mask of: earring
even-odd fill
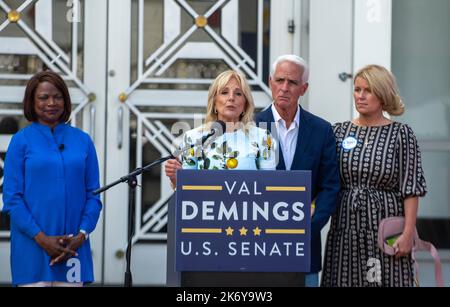
[[[217,116],[218,113],[215,107],[214,110],[214,114],[216,114]]]
[[[242,112],[240,116],[243,117],[244,117],[245,113],[246,112]]]

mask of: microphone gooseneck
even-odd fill
[[[213,124],[218,125],[219,125],[221,129],[222,134],[226,132],[226,124],[225,122],[221,120],[218,120]]]
[[[205,142],[212,137],[216,138],[222,135],[226,130],[226,126],[225,122],[219,120],[212,123],[210,132],[202,137],[202,138],[197,140],[196,144],[193,146],[205,146]],[[182,153],[192,148],[192,145],[189,144],[183,148],[180,148],[174,151],[171,156],[173,157],[177,157]]]
[[[215,136],[215,138],[216,138],[223,134],[226,130],[226,125],[224,121],[219,120],[217,121],[216,121],[211,124],[211,128],[210,132],[206,135],[202,137],[201,143],[204,144],[210,137]]]

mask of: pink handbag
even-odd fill
[[[390,217],[383,219],[380,223],[378,233],[378,247],[385,253],[392,256],[395,254],[394,248],[388,244],[389,240],[393,237],[399,235],[403,232],[405,221],[404,217]],[[429,251],[434,259],[435,265],[435,279],[437,287],[443,287],[444,285],[442,277],[442,271],[440,259],[439,255],[434,245],[429,242],[421,240],[418,235],[417,228],[415,231],[413,248],[411,254],[413,260],[415,265],[416,276],[415,281],[418,286],[419,274],[419,270],[418,263],[415,259],[415,251]]]

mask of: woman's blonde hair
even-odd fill
[[[376,65],[367,65],[356,73],[354,80],[361,78],[367,82],[370,89],[381,102],[383,111],[384,111],[393,116],[399,116],[403,114],[405,110],[405,105],[403,104],[395,78],[391,72],[382,66]]]
[[[218,114],[216,114],[215,99],[217,95],[227,84],[231,79],[235,79],[241,89],[244,96],[246,100],[246,104],[244,110],[244,114],[240,118],[241,123],[245,126],[248,124],[253,122],[254,111],[255,107],[253,98],[251,92],[251,90],[245,77],[242,73],[235,71],[231,70],[227,70],[219,75],[212,84],[209,89],[208,98],[207,110],[206,115],[206,124],[213,122],[218,120]]]

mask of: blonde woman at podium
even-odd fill
[[[244,75],[235,71],[229,70],[222,73],[217,77],[209,88],[206,121],[204,125],[188,131],[184,135],[180,150],[179,160],[172,159],[167,162],[165,166],[166,175],[170,178],[173,188],[176,184],[176,170],[181,169],[216,170],[276,170],[275,142],[269,131],[256,127],[253,121],[254,115],[254,102],[249,85]]]

